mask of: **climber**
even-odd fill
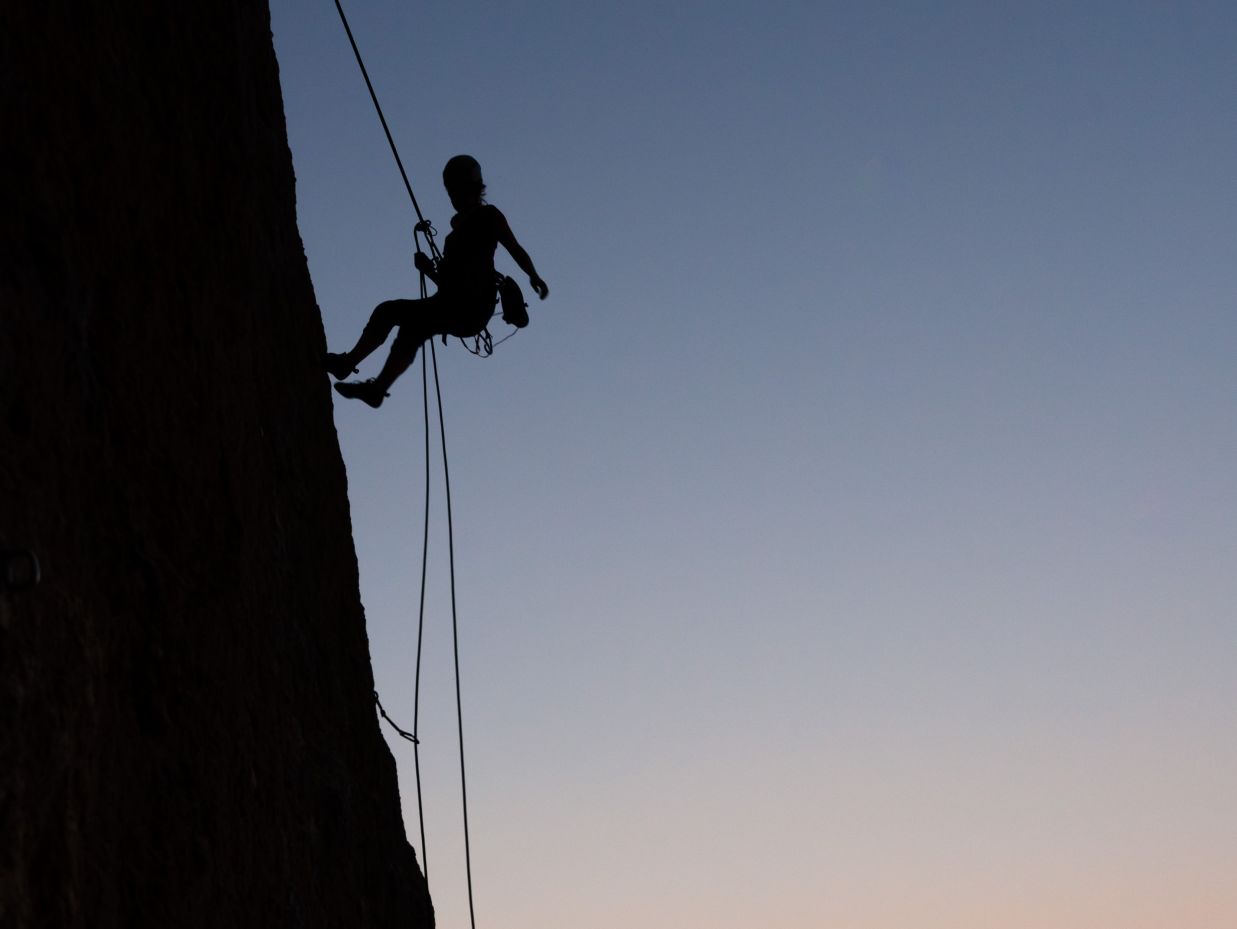
[[[378,409],[394,381],[411,365],[421,344],[437,334],[469,338],[483,332],[494,310],[497,278],[493,257],[500,242],[529,278],[530,285],[542,300],[548,295],[548,286],[538,275],[530,257],[515,238],[502,212],[484,201],[485,188],[479,163],[469,155],[458,155],[447,161],[442,178],[455,213],[451,220],[452,231],[446,237],[442,259],[437,268],[429,256],[418,250],[413,261],[418,270],[437,285],[437,293],[421,299],[394,299],[377,305],[353,349],[347,352],[326,354],[326,371],[338,380],[349,376],[359,363],[384,343],[394,327],[399,329],[385,364],[376,378],[363,381],[341,381],[333,386],[343,397],[360,399]]]

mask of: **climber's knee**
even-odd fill
[[[414,325],[403,325],[398,331],[392,345],[392,352],[413,356],[428,336],[421,332]]]
[[[389,300],[378,304],[371,315],[369,326],[389,332],[398,323],[400,304],[406,301],[398,300]]]

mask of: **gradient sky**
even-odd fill
[[[432,4],[355,0],[348,13],[424,211],[445,232],[451,212],[438,178],[448,156],[469,151],[552,291],[527,328],[486,361],[440,347],[452,478],[477,922],[484,929],[676,927],[814,929],[1230,929],[1237,924],[1237,306],[1237,7],[1230,3],[459,2]],[[332,4],[272,3],[304,243],[331,348],[349,348],[377,301],[415,294],[410,207]],[[410,725],[423,478],[419,366],[380,410],[336,402],[376,678],[388,710]],[[441,927],[466,927],[442,494],[434,512],[422,726],[430,881]],[[408,832],[418,847],[410,745],[395,739]]]

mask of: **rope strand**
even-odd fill
[[[414,718],[413,723],[414,735],[418,732],[419,722],[420,686],[425,611],[429,529],[430,483],[430,435],[428,393],[428,365],[423,351],[422,355],[425,474],[423,536],[419,609],[414,686]],[[419,759],[419,739],[414,739],[414,760],[419,828],[421,841],[423,871],[428,887],[428,860],[421,774]],[[421,287],[423,297],[425,289],[424,276],[422,276]]]
[[[465,858],[470,920],[470,925],[475,929],[474,900],[472,881],[465,759],[463,731],[458,629],[454,557],[453,528],[449,470],[441,393],[435,347],[432,339],[428,341],[433,368],[441,439],[447,516],[450,586],[458,735]]]
[[[406,189],[418,218],[419,222],[425,222],[390,130],[357,44],[351,30],[340,0],[335,0],[336,7],[375,108]]]

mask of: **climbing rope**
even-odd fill
[[[420,742],[419,735],[420,683],[427,577],[430,491],[430,437],[427,366],[432,363],[441,443],[447,518],[451,609],[464,843],[470,925],[476,929],[472,879],[460,673],[458,623],[454,555],[453,522],[446,438],[441,389],[433,339],[425,343],[429,348],[430,362],[422,350],[423,408],[425,435],[425,490],[421,582],[414,687],[414,720],[411,734],[402,729],[388,716],[375,691],[375,700],[382,716],[401,736],[413,743],[419,825],[420,829],[423,869],[428,883],[428,869],[422,787],[419,757]],[[418,220],[414,228],[414,240],[420,252],[420,235],[425,235],[432,258],[437,262],[441,255],[434,240],[435,230],[422,214],[374,88],[340,0],[335,0],[336,7]],[[426,279],[423,272],[420,276],[421,297],[427,297]],[[488,331],[486,348],[490,350]]]
[[[450,592],[456,697],[464,844],[470,919],[470,924],[475,928],[467,796],[459,657],[460,651],[459,647],[454,555],[453,526],[449,471],[442,401],[435,347],[430,339],[430,356],[432,360],[440,430],[447,518]]]
[[[422,353],[423,407],[424,435],[424,471],[425,479],[423,513],[423,532],[419,607],[414,684],[414,733],[418,731],[419,723],[420,685],[423,647],[423,636],[425,613],[429,527],[430,483],[430,457],[428,387],[424,352]],[[419,750],[419,739],[414,738],[414,764],[419,828],[421,843],[423,872],[428,885],[428,859]],[[423,275],[421,287],[424,296],[425,287]]]
[[[391,151],[420,224],[432,229],[426,221],[420,209],[400,156],[358,46],[351,30],[340,0],[335,0],[335,5],[348,38],[383,129]],[[431,233],[428,237],[432,255],[435,259],[440,257]]]

